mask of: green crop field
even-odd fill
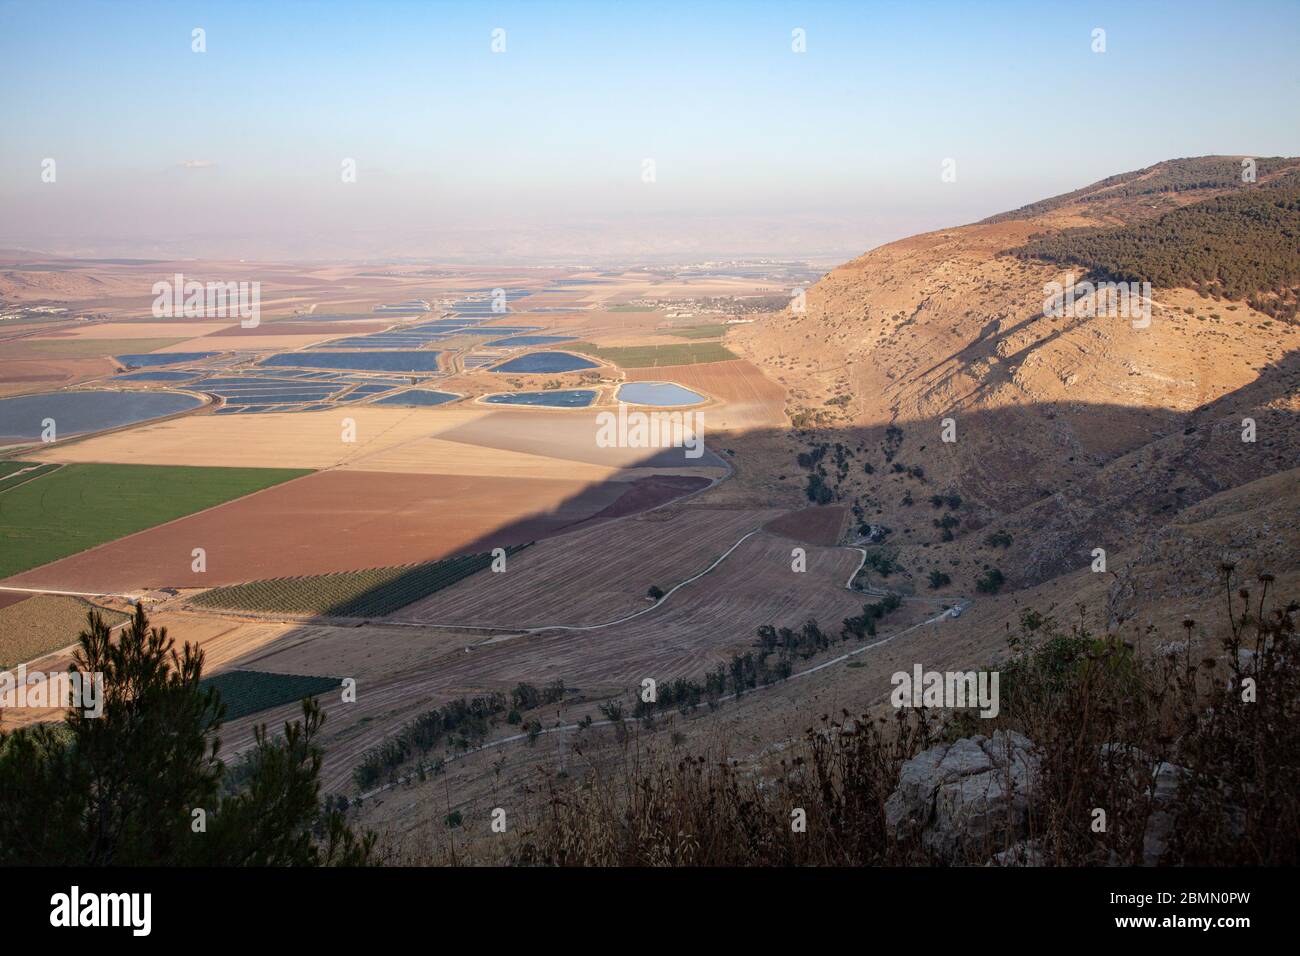
[[[253,671],[233,670],[200,680],[200,688],[216,687],[226,708],[225,719],[230,721],[256,712],[318,695],[339,687],[342,683],[341,678],[283,674]]]
[[[100,464],[66,464],[27,482],[8,488],[0,480],[0,579],[121,537],[272,486],[311,472],[301,469],[276,469]]]
[[[565,350],[581,352],[622,368],[642,368],[705,363],[735,360],[737,356],[724,347],[720,342],[705,342],[678,343],[658,346],[599,347],[591,343],[582,342],[564,345]]]
[[[0,492],[7,492],[19,486],[60,468],[60,464],[52,463],[18,462],[0,462]],[[11,464],[19,465],[22,467],[11,469],[5,467]]]
[[[6,460],[0,462],[0,481],[4,480],[15,472],[30,468],[36,468],[39,463],[26,461]]]
[[[196,606],[220,609],[273,613],[287,613],[339,617],[377,617],[386,615],[487,568],[493,560],[489,552],[412,565],[265,580],[215,588],[196,596],[192,602]],[[507,555],[512,555],[528,545],[505,548]]]
[[[695,326],[687,326],[665,330],[662,334],[691,339],[712,339],[721,338],[729,326],[724,323],[715,323]]]

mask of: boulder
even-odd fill
[[[1027,836],[1030,809],[1039,766],[1030,740],[1019,733],[998,731],[991,738],[980,735],[934,746],[903,764],[898,786],[885,803],[886,825],[895,840],[918,835],[922,846],[941,859],[962,862],[966,849],[983,849],[990,840],[1019,840]]]

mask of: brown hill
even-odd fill
[[[741,454],[751,486],[804,492],[851,505],[861,538],[872,533],[905,569],[903,579],[920,588],[931,569],[951,574],[953,591],[968,594],[987,567],[999,567],[1011,588],[1037,585],[1090,566],[1094,548],[1106,549],[1111,574],[1118,555],[1186,554],[1202,561],[1217,550],[1247,556],[1252,544],[1233,533],[1235,509],[1252,522],[1297,512],[1295,472],[1300,456],[1296,414],[1300,407],[1300,327],[1206,290],[1155,286],[1149,325],[1126,316],[1054,315],[1045,302],[1049,282],[1082,281],[1090,269],[1068,261],[1049,262],[1021,252],[1025,244],[1081,227],[1125,228],[1248,189],[1278,196],[1293,182],[1300,159],[1258,159],[1256,183],[1240,183],[1240,157],[1206,157],[1159,164],[971,225],[921,235],[877,248],[829,273],[807,292],[806,311],[775,314],[730,333],[725,342],[789,391],[788,413],[795,426],[786,459],[768,435],[759,466]],[[1206,507],[1217,516],[1213,522],[1198,521],[1195,550],[1171,544]],[[1272,274],[1294,274],[1300,263],[1298,248]],[[1272,492],[1261,499],[1227,493],[1253,484]],[[825,446],[819,460],[798,465],[792,456]],[[1255,441],[1243,441],[1243,419],[1255,421]],[[1246,234],[1233,253],[1249,258],[1253,246]],[[986,544],[995,530],[1005,530],[1012,543]],[[944,442],[944,419],[951,419],[957,441]],[[1226,275],[1242,263],[1209,263]]]

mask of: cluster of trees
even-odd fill
[[[869,552],[862,567],[863,572],[870,570],[874,571],[883,578],[887,578],[893,573],[902,569],[897,562],[895,552],[878,549]]]
[[[960,519],[954,515],[949,513],[942,516],[942,518],[933,520],[933,526],[942,530],[942,540],[946,542],[954,540],[952,529],[960,525]]]
[[[1002,572],[996,568],[989,568],[981,577],[976,580],[976,588],[980,593],[995,594],[1001,589],[1005,582],[1005,578]]]
[[[989,547],[1000,548],[1009,548],[1013,542],[1012,536],[1004,530],[999,530],[988,535],[984,540],[985,545]]]
[[[809,501],[819,505],[827,504],[834,500],[836,489],[848,475],[850,459],[854,457],[853,450],[841,442],[837,442],[832,445],[828,443],[816,443],[807,451],[799,453],[796,460],[800,467],[811,472],[807,478],[805,493]],[[827,469],[828,455],[831,451],[835,470],[834,486],[829,482]]]
[[[936,569],[929,572],[929,587],[932,589],[938,589],[951,583],[951,577],[946,573]]]
[[[507,716],[507,724],[516,725],[522,724],[522,713],[537,707],[561,702],[567,690],[562,679],[557,679],[542,689],[522,681],[511,691],[510,710]]]
[[[805,493],[809,501],[820,506],[831,503],[835,497],[833,489],[828,485],[822,475],[815,473],[808,475]]]
[[[842,639],[853,637],[860,639],[866,636],[874,636],[876,632],[876,622],[882,619],[901,605],[902,601],[898,594],[887,594],[881,601],[864,605],[862,614],[844,619],[841,634]]]
[[[904,436],[904,432],[902,428],[894,425],[889,425],[886,429],[884,443],[884,457],[887,462],[892,462],[894,457],[901,447]]]
[[[748,690],[785,680],[792,674],[794,659],[807,659],[830,648],[837,638],[833,633],[821,628],[816,620],[810,619],[797,629],[762,625],[757,628],[757,649],[734,655],[727,664],[721,664],[705,674],[702,681],[678,678],[658,685],[653,702],[638,696],[632,712],[633,718],[642,719],[673,710],[686,714],[705,704],[712,710],[718,706],[721,698],[729,692],[738,697]],[[838,641],[875,635],[877,622],[902,605],[899,595],[891,594],[877,602],[864,605],[862,614],[844,620]],[[616,723],[622,721],[624,712],[621,702],[612,702],[600,708],[606,718]]]
[[[72,667],[83,675],[103,674],[104,707],[97,718],[72,709],[62,724],[44,724],[0,734],[0,865],[85,866],[289,866],[352,865],[368,863],[374,838],[353,834],[339,805],[321,800],[319,774],[323,754],[316,741],[325,718],[315,700],[303,700],[303,720],[285,722],[283,735],[272,737],[263,725],[255,730],[255,744],[232,775],[216,756],[225,709],[217,689],[201,685],[204,654],[188,643],[178,652],[165,629],[150,627],[144,608],[139,607],[117,641],[98,612],[90,612]]]
[[[1251,299],[1277,318],[1292,321],[1296,316],[1295,290],[1300,287],[1300,257],[1296,252],[1300,226],[1300,176],[1289,176],[1279,185],[1224,194],[1199,203],[1170,211],[1152,220],[1115,228],[1082,228],[1036,237],[1012,253],[1020,258],[1081,265],[1100,281],[1148,282],[1157,287],[1189,287],[1206,294],[1237,300]]]
[[[507,710],[507,700],[503,694],[493,693],[468,700],[462,697],[441,707],[429,710],[405,724],[396,734],[365,753],[360,764],[353,769],[353,780],[359,789],[365,790],[374,785],[416,754],[426,754],[445,737],[452,746],[465,751],[481,742],[487,735],[495,719]]]

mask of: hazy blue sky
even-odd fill
[[[304,3],[71,3],[0,2],[0,245],[88,253],[317,257],[410,256],[499,258],[773,253],[841,258],[893,237],[973,219],[1167,158],[1203,154],[1300,155],[1299,2],[1053,3],[938,2],[858,3]],[[956,159],[957,182],[940,182],[941,161]],[[794,28],[806,29],[807,53],[791,52]],[[205,29],[207,53],[191,52],[193,28]],[[356,160],[357,182],[342,183],[343,159]],[[506,53],[491,52],[493,29],[505,29]],[[1096,27],[1106,29],[1106,53],[1090,50]],[[40,180],[45,158],[56,160],[56,183]],[[656,183],[642,182],[644,159],[655,160]]]

